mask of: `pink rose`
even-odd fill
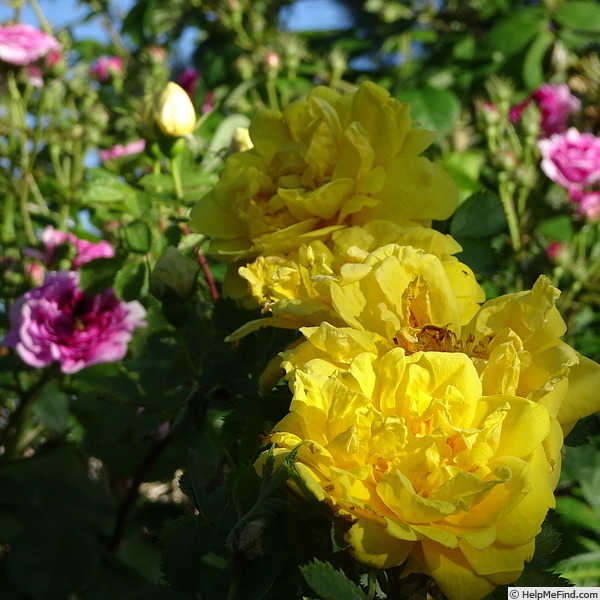
[[[97,242],[91,242],[87,240],[77,238],[74,234],[54,229],[52,226],[47,226],[42,234],[42,243],[44,247],[43,251],[30,248],[25,248],[23,252],[26,256],[39,260],[48,267],[52,266],[56,259],[56,251],[59,246],[70,245],[75,248],[76,254],[72,261],[71,269],[76,269],[96,258],[110,258],[114,256],[115,250],[113,246],[108,242],[104,240]]]
[[[510,109],[509,118],[512,123],[517,122],[521,117],[524,110],[532,101],[536,103],[540,110],[540,136],[545,138],[557,133],[561,133],[566,130],[569,116],[581,109],[581,101],[571,94],[569,87],[564,84],[543,84],[528,97]]]
[[[93,78],[100,82],[105,83],[109,81],[116,76],[120,76],[123,72],[123,62],[122,58],[115,56],[102,56],[90,67],[90,73]]]
[[[542,154],[542,160],[541,167],[544,172],[551,180],[567,189],[575,188],[582,189],[600,180],[600,138],[588,133],[581,133],[573,127],[563,133],[555,134],[548,139],[539,140],[538,145]]]
[[[129,143],[125,145],[118,144],[109,149],[99,150],[99,157],[104,162],[133,154],[143,152],[145,148],[145,140],[140,139]]]
[[[52,51],[60,51],[61,46],[55,38],[44,32],[39,30],[32,26],[27,24],[17,24],[6,26],[0,26],[0,60],[9,64],[22,66],[30,64]]]
[[[115,249],[110,243],[105,240],[101,240],[98,242],[93,242],[83,239],[75,239],[74,243],[77,253],[72,262],[72,268],[77,269],[89,262],[98,258],[112,258],[115,254]]]
[[[86,296],[79,287],[78,272],[69,271],[47,272],[44,284],[31,290],[16,300],[12,305],[9,312],[11,327],[2,343],[6,346],[15,348],[24,362],[36,368],[44,367],[55,361],[59,363],[63,373],[75,373],[83,368],[94,364],[118,361],[124,357],[133,331],[137,328],[145,326],[145,309],[136,301],[126,303],[119,301],[111,288],[93,296]]]
[[[589,219],[594,220],[600,215],[600,191],[586,191],[573,188],[574,189],[569,190],[569,199],[573,202],[577,204],[577,211],[579,215],[588,217]]]
[[[554,134],[563,132],[567,127],[567,123],[570,115],[580,110],[581,106],[580,100],[571,94],[569,87],[564,84],[544,84],[537,90],[532,95],[539,107],[541,112],[541,133],[542,137],[549,137]]]

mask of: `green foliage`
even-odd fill
[[[489,277],[493,275],[499,262],[499,253],[490,243],[490,239],[504,233],[506,226],[506,217],[500,200],[496,194],[486,190],[481,190],[476,192],[464,201],[457,209],[450,223],[450,233],[462,246],[463,250],[458,256],[476,272],[482,275]]]
[[[307,583],[318,596],[322,600],[367,600],[367,597],[360,587],[352,582],[341,572],[337,570],[329,563],[315,560],[315,561],[300,568]]]
[[[49,252],[40,235],[49,226],[90,242],[104,240],[116,248],[114,257],[91,260],[78,269],[81,288],[89,298],[111,288],[122,302],[139,302],[146,312],[145,327],[135,330],[124,359],[66,374],[55,363],[39,369],[24,363],[15,351],[0,345],[0,598],[8,600],[206,600],[339,600],[443,598],[428,575],[369,569],[351,558],[345,536],[350,523],[314,497],[296,468],[294,452],[284,459],[265,445],[272,428],[289,412],[290,390],[282,381],[268,392],[260,390],[261,374],[275,355],[297,341],[298,332],[263,328],[233,345],[225,337],[259,314],[221,297],[227,268],[207,255],[207,239],[188,230],[189,209],[215,186],[227,155],[235,149],[235,132],[260,110],[281,110],[318,83],[344,93],[368,78],[410,104],[413,121],[438,136],[427,155],[448,171],[459,187],[459,206],[452,218],[434,226],[452,235],[464,249],[456,256],[483,278],[488,297],[526,289],[543,272],[563,291],[558,306],[568,325],[566,341],[587,357],[600,358],[600,231],[596,220],[578,214],[566,194],[540,171],[539,109],[533,101],[518,120],[509,111],[545,82],[568,83],[583,104],[569,124],[598,134],[600,5],[592,0],[570,0],[532,3],[522,0],[424,2],[385,0],[340,3],[348,18],[330,31],[286,29],[280,20],[290,0],[136,0],[124,16],[116,0],[80,0],[85,22],[99,17],[111,27],[107,42],[71,38],[69,31],[55,31],[67,54],[55,66],[39,60],[43,86],[34,86],[26,69],[2,63],[0,134],[0,340],[11,327],[9,312],[16,300],[37,285],[43,270],[71,270],[75,249],[64,243]],[[537,537],[535,554],[515,584],[525,586],[600,585],[600,426],[593,416],[569,434],[556,506]],[[163,154],[169,144],[152,138],[145,107],[149,97],[189,66],[201,74],[191,94],[199,124],[174,161]],[[89,71],[101,55],[121,57],[124,71],[95,81]],[[146,139],[145,150],[100,161],[99,150]],[[498,586],[491,598],[506,598],[507,586]],[[191,48],[180,47],[184,31]]]
[[[460,113],[460,102],[451,91],[434,87],[423,87],[416,89],[406,90],[399,95],[399,99],[411,105],[411,116],[418,122],[421,127],[437,132],[441,136],[445,136],[450,132]]]

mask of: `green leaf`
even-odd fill
[[[538,231],[552,241],[567,242],[572,239],[573,233],[573,219],[567,215],[561,215],[545,220],[537,227]]]
[[[190,600],[191,597],[170,589],[151,589],[140,591],[125,597],[124,600]]]
[[[160,565],[160,549],[148,536],[138,531],[134,531],[127,535],[121,543],[117,554],[117,558],[132,571],[138,574],[138,576],[148,583],[160,580],[161,576]]]
[[[200,527],[197,520],[186,520],[183,524],[173,531],[164,546],[161,564],[161,569],[166,580],[174,587],[183,592],[193,595],[197,589],[201,575],[200,558],[210,550],[211,532]]]
[[[523,64],[523,69],[522,74],[524,82],[528,88],[533,89],[538,87],[546,80],[546,76],[544,72],[544,59],[548,50],[555,40],[554,35],[548,31],[542,30],[527,50]]]
[[[85,584],[92,576],[99,558],[94,540],[90,530],[79,527],[77,520],[65,518],[57,520],[55,516],[31,524],[13,543],[7,561],[7,568],[12,577],[33,600],[63,600]]]
[[[597,468],[600,463],[600,450],[590,445],[585,445],[573,448],[569,447],[567,450],[563,467],[570,475],[575,477],[578,481],[583,495],[585,499],[595,510],[600,519],[600,470]]]
[[[122,267],[115,276],[114,285],[115,292],[120,299],[126,302],[139,299],[147,292],[148,286],[147,267],[143,260],[130,262]]]
[[[118,256],[110,258],[99,258],[91,261],[83,265],[79,270],[80,280],[80,286],[86,295],[93,295],[113,285],[117,273],[123,265],[123,258]]]
[[[461,107],[460,102],[454,93],[446,89],[441,89],[433,87],[424,87],[419,89],[407,90],[400,94],[398,99],[411,105],[411,115],[423,128],[432,130],[442,137],[449,133],[460,113]]]
[[[65,432],[68,428],[69,414],[69,408],[67,395],[52,384],[47,384],[40,393],[34,405],[34,414],[50,429],[60,434]]]
[[[526,587],[571,587],[570,582],[558,573],[540,570],[531,570],[526,567],[519,579],[512,585]],[[508,596],[504,596],[505,599]]]
[[[136,220],[124,226],[123,233],[124,239],[129,248],[134,252],[142,254],[145,254],[151,249],[152,237],[150,228],[147,223],[141,220]]]
[[[560,533],[548,522],[544,522],[541,532],[536,536],[535,545],[535,556],[541,556],[546,557],[557,549],[560,544]]]
[[[458,253],[456,257],[470,267],[479,277],[491,277],[498,272],[499,264],[499,257],[497,253],[485,239],[456,238],[463,248],[462,252]]]
[[[600,4],[594,1],[578,0],[568,0],[570,1],[561,3],[554,14],[555,20],[561,25],[574,29],[586,32],[600,33]]]
[[[570,557],[560,562],[555,566],[555,570],[573,583],[578,586],[600,586],[600,552],[589,552]]]
[[[597,44],[598,35],[594,32],[586,32],[563,28],[558,33],[558,37],[565,45],[569,49],[575,51],[579,51],[593,44]]]
[[[120,178],[114,174],[102,168],[90,169],[86,171],[86,183],[83,195],[83,202],[91,204],[101,204],[114,203],[130,199],[136,196],[136,190],[126,183]]]
[[[552,555],[560,547],[561,537],[561,533],[555,528],[554,524],[560,525],[560,518],[556,511],[550,511],[542,525],[542,529],[535,539],[535,549],[533,558],[526,565],[526,570],[541,571],[552,568],[556,558]]]
[[[155,174],[151,173],[143,176],[139,181],[139,184],[146,190],[151,192],[160,194],[165,193],[173,193],[174,189],[174,184],[173,179],[170,175],[162,174]]]
[[[193,62],[202,74],[203,81],[207,89],[214,89],[225,84],[231,85],[233,65],[240,52],[239,47],[231,43],[230,37],[225,34],[216,33],[200,43],[194,53]]]
[[[488,238],[503,231],[506,226],[506,218],[499,196],[487,190],[480,190],[472,195],[458,207],[451,222],[450,231],[451,235],[456,238],[466,238],[473,239]]]
[[[136,42],[140,43],[144,38],[144,31],[143,27],[144,17],[148,4],[147,0],[140,0],[139,2],[135,3],[125,18],[122,25],[121,33],[131,36]]]
[[[493,54],[498,52],[505,56],[515,55],[521,53],[534,38],[542,31],[548,28],[548,20],[546,11],[537,7],[526,7],[513,12],[490,30],[486,38],[484,49]]]
[[[600,515],[595,511],[585,502],[569,496],[559,496],[557,499],[557,510],[563,517],[565,523],[570,526],[579,528],[585,531],[592,531],[599,535],[600,531]]]
[[[95,185],[94,186],[86,190],[83,195],[83,199],[85,203],[93,204],[96,203],[113,203],[121,201],[126,198],[126,193],[121,185],[117,186]]]
[[[449,173],[459,188],[459,201],[462,202],[480,188],[479,177],[484,161],[484,155],[479,152],[449,152],[440,161],[441,166]]]
[[[307,583],[322,600],[367,600],[367,596],[354,582],[350,581],[342,571],[336,569],[329,563],[316,560],[312,563],[299,568],[300,569]]]

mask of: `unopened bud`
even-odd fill
[[[166,53],[164,49],[158,46],[151,46],[147,48],[148,55],[151,61],[157,64],[163,64],[166,60]]]
[[[231,153],[236,152],[242,152],[250,149],[253,147],[253,143],[250,137],[248,128],[242,127],[237,127],[234,131],[230,148]]]
[[[280,68],[281,62],[278,54],[274,52],[268,52],[265,57],[265,62],[269,70],[278,71]]]
[[[194,107],[186,91],[174,82],[169,82],[165,88],[155,96],[153,110],[158,128],[166,135],[176,137],[185,135],[194,131],[196,124],[196,116]]]
[[[161,301],[175,300],[179,301],[188,299],[194,294],[199,266],[195,261],[179,252],[174,246],[168,246],[160,256],[150,276],[150,290],[155,297]]]

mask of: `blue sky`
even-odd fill
[[[297,0],[294,4],[284,8],[282,15],[289,29],[301,29],[324,30],[337,28],[348,19],[344,9],[327,0]],[[47,19],[57,29],[75,25],[74,36],[79,39],[93,38],[103,42],[107,39],[98,21],[93,21],[89,23],[80,23],[87,10],[80,6],[76,0],[38,0],[41,9]],[[39,22],[27,1],[21,15],[21,21],[37,26]],[[4,6],[4,2],[0,0],[0,23],[14,17],[14,9]],[[121,0],[118,4],[125,13],[134,4],[134,0]]]
[[[78,0],[37,0],[42,12],[55,29],[76,25],[75,36],[82,39],[90,37],[102,41],[107,39],[102,28],[97,20],[86,23],[81,23],[82,19],[87,13],[86,8],[79,5]],[[26,2],[21,14],[21,21],[37,26],[39,22],[29,3]],[[0,23],[14,16],[14,9],[0,5]],[[121,0],[120,4],[125,12],[133,5],[134,0]]]

